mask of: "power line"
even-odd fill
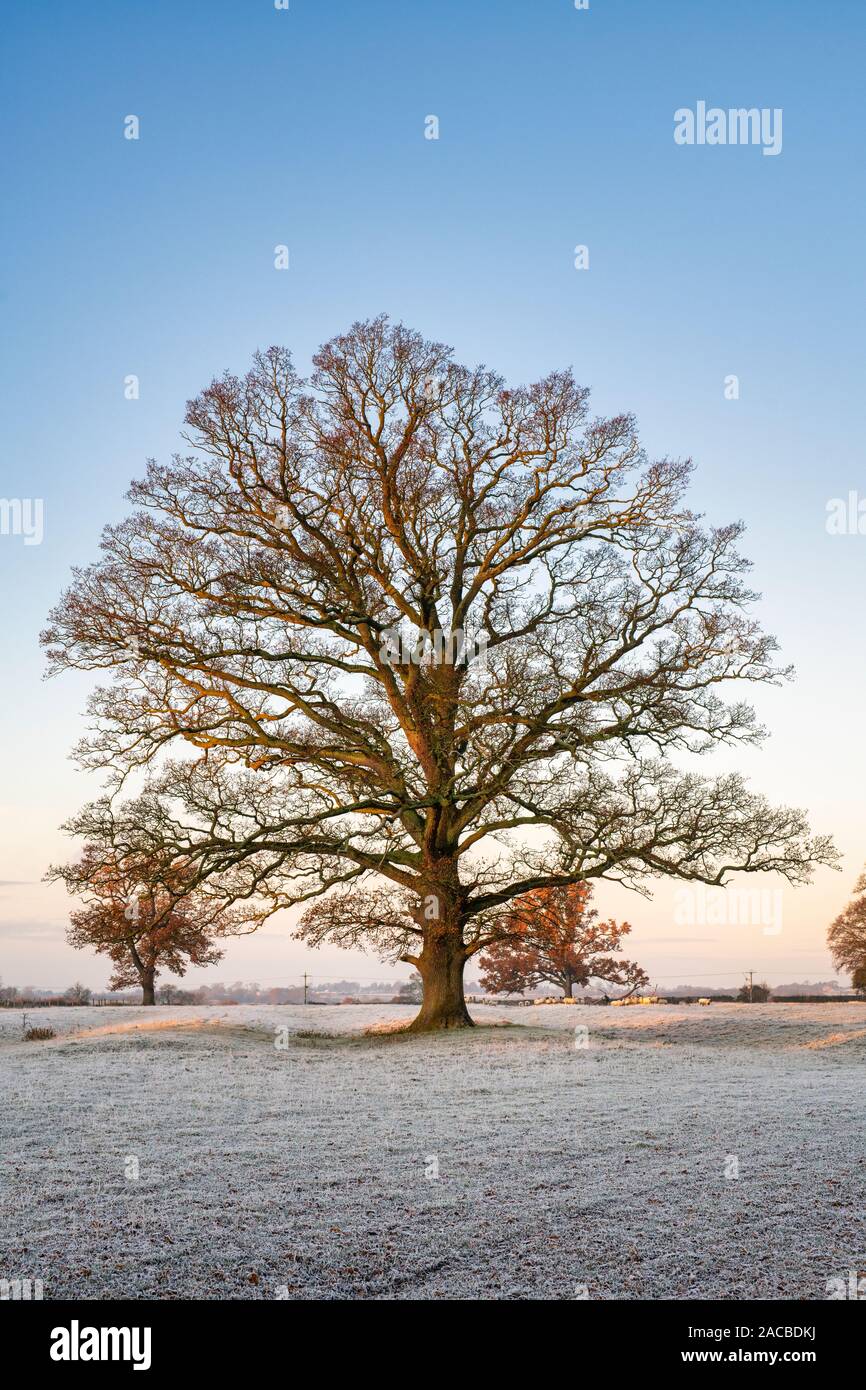
[[[269,985],[276,987],[294,985],[300,987],[318,983],[343,982],[349,983],[367,981],[385,985],[403,981],[403,976],[389,978],[382,975],[366,975],[348,974],[327,976],[305,972],[299,976],[258,977],[247,982],[240,980],[235,983],[242,983]],[[735,968],[723,971],[706,971],[696,967],[693,971],[681,974],[663,974],[652,971],[652,979],[657,980],[680,980],[741,977],[744,971]],[[784,971],[760,970],[762,975],[785,979],[802,967],[792,966]],[[839,974],[828,967],[831,975]]]
[[[745,972],[741,970],[734,970],[719,972],[704,971],[698,968],[687,974],[680,975],[660,974],[653,973],[653,979],[690,979],[696,976],[703,978],[721,978],[734,976],[738,977]],[[784,978],[795,972],[796,967],[792,967],[785,971],[762,971],[761,973],[768,975],[774,975]],[[831,970],[831,975],[840,973]]]

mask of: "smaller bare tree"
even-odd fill
[[[740,989],[736,997],[737,1002],[758,1003],[767,1003],[771,997],[771,989],[766,981],[756,983],[745,983]]]
[[[80,982],[76,982],[66,990],[64,996],[72,1005],[83,1006],[89,1005],[91,1001],[92,995],[90,990]]]

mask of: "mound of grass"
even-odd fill
[[[32,1027],[27,1029],[24,1035],[25,1040],[29,1041],[46,1040],[53,1039],[56,1035],[55,1030],[49,1027]]]

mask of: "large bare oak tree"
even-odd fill
[[[676,769],[676,754],[757,741],[762,733],[748,704],[722,698],[729,683],[777,680],[773,642],[751,617],[736,524],[707,530],[685,505],[688,462],[645,459],[631,417],[593,418],[586,391],[565,370],[512,390],[491,370],[458,365],[447,348],[378,317],[321,348],[309,383],[299,380],[285,349],[258,353],[247,376],[216,379],[186,410],[191,456],[155,463],[132,489],[133,517],[106,530],[100,562],[76,575],[44,634],[51,665],[111,673],[91,701],[93,729],[80,751],[85,764],[124,777],[146,766],[151,780],[123,810],[125,834],[160,835],[228,897],[275,908],[308,902],[299,931],[311,943],[367,944],[416,965],[425,988],[416,1030],[468,1025],[462,982],[466,959],[503,935],[512,899],[531,890],[603,877],[640,889],[659,874],[720,884],[733,872],[774,870],[797,883],[834,854],[827,839],[812,839],[801,811],[771,806],[733,774],[712,780]]]

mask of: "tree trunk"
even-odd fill
[[[155,970],[151,968],[143,971],[141,975],[142,991],[143,996],[142,1001],[142,1005],[155,1005]]]
[[[423,998],[421,1010],[407,1030],[411,1032],[426,1032],[475,1026],[465,1005],[463,978],[466,955],[459,929],[452,928],[444,932],[440,928],[426,940],[417,964],[423,983]]]

